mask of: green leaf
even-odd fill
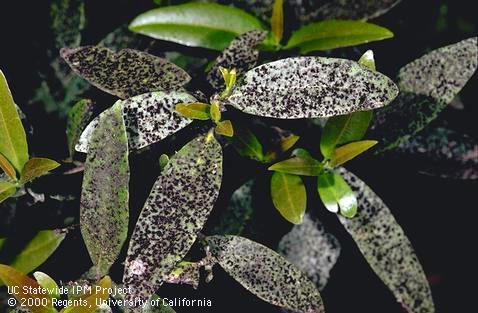
[[[305,186],[300,176],[278,172],[274,172],[271,181],[271,195],[273,203],[276,208],[285,219],[294,224],[301,224],[306,208],[307,202],[307,196]]]
[[[292,156],[306,158],[312,158],[312,156],[308,150],[301,148],[297,148],[292,151]]]
[[[233,7],[211,3],[188,3],[186,4],[163,7],[151,10],[140,15],[133,20],[129,26],[130,30],[153,38],[176,42],[188,46],[201,47],[219,50],[224,50],[235,37],[245,32],[257,29],[261,30],[265,29],[264,25],[257,19],[244,11]]]
[[[75,150],[75,145],[77,144],[82,132],[91,120],[93,116],[94,103],[88,99],[82,99],[73,106],[68,113],[66,130],[67,140],[70,157],[73,157]]]
[[[372,70],[376,70],[375,60],[374,58],[374,54],[372,50],[367,50],[361,57],[358,62],[358,63],[367,67]]]
[[[169,156],[165,154],[162,154],[159,159],[159,161],[161,172],[169,162]]]
[[[320,143],[320,148],[322,155],[326,158],[330,158],[333,154],[337,146],[362,139],[367,130],[372,117],[372,111],[361,111],[346,115],[332,117],[328,119],[323,131]]]
[[[410,312],[435,312],[433,301],[427,279],[410,242],[386,205],[360,178],[340,167],[339,172],[354,189],[357,195],[359,208],[357,215],[352,219],[339,217],[340,221],[352,237],[371,268],[392,292],[397,300]]]
[[[267,169],[283,173],[299,175],[306,176],[318,176],[322,173],[323,167],[322,163],[310,157],[294,157],[274,164]]]
[[[344,179],[339,175],[333,172],[325,172],[318,177],[318,181],[317,190],[324,205],[330,212],[336,213],[340,210],[341,214],[346,217],[351,218],[357,213],[357,200],[353,191]]]
[[[61,165],[57,162],[47,158],[31,158],[25,165],[22,172],[20,180],[20,184],[26,184],[34,179],[46,174]]]
[[[218,103],[214,101],[211,105],[210,110],[210,115],[212,120],[217,123],[221,120],[221,113],[220,108]]]
[[[225,121],[218,122],[216,127],[215,128],[215,132],[220,135],[222,135],[228,137],[233,137],[234,135],[234,129],[232,124],[230,120],[223,120]]]
[[[352,46],[385,39],[393,37],[393,33],[385,28],[374,24],[361,21],[347,20],[325,20],[320,22],[307,25],[294,32],[288,42],[286,48],[290,48],[299,47],[302,53],[307,53],[313,51],[326,50],[343,47]]]
[[[98,278],[107,274],[111,266],[116,260],[127,237],[129,216],[129,208],[128,204],[129,194],[129,179],[130,175],[128,157],[128,141],[122,111],[122,107],[116,103],[106,114],[100,116],[98,126],[92,133],[87,156],[83,180],[80,207],[80,220],[81,232],[87,248],[94,265],[94,275]]]
[[[0,238],[0,252],[2,248],[5,243],[6,239],[7,238]]]
[[[45,262],[56,250],[64,239],[66,235],[66,233],[60,230],[45,230],[39,232],[24,248],[13,260],[10,265],[23,273],[29,273]]]
[[[166,299],[162,299],[158,296],[157,295],[153,295],[150,300],[147,301],[145,305],[141,308],[141,313],[176,313],[176,311],[171,307],[173,306],[168,305],[166,305],[170,303]]]
[[[48,296],[49,294],[50,298],[54,298],[58,299],[62,296],[59,292],[59,287],[57,283],[50,276],[45,273],[37,271],[33,273],[33,275],[40,286],[48,290],[49,291]]]
[[[60,50],[60,55],[72,69],[77,74],[85,79],[93,85],[106,92],[124,99],[154,91],[176,90],[188,83],[191,78],[184,70],[166,60],[147,53],[131,49],[124,49],[117,52],[101,46],[84,46],[76,48],[64,48]]]
[[[261,299],[277,306],[296,312],[307,313],[307,312],[324,313],[325,311],[320,294],[313,283],[296,267],[272,250],[260,244],[239,236],[212,236],[205,239],[212,253],[221,267],[233,278],[249,291]]]
[[[187,118],[201,120],[208,120],[211,118],[210,113],[210,105],[205,103],[195,102],[193,103],[182,103],[176,104],[175,110],[180,114],[185,117]]]
[[[20,119],[13,99],[5,77],[2,71],[0,69],[0,148],[0,152],[10,163],[14,167],[18,173],[22,172],[24,164],[27,162],[29,157],[25,131]]]
[[[347,162],[369,149],[379,142],[372,140],[365,140],[363,141],[359,141],[350,143],[342,146],[336,149],[335,152],[330,161],[330,166],[333,167],[341,165]]]
[[[1,153],[0,155],[0,167],[8,176],[14,180],[17,180],[15,168],[13,166]]]
[[[284,30],[284,19],[283,4],[283,0],[275,0],[274,2],[271,21],[271,29],[275,43],[279,46],[282,39]]]
[[[4,180],[0,180],[0,203],[12,196],[16,193],[16,185],[10,182]]]
[[[234,126],[234,136],[229,140],[235,149],[241,156],[250,158],[259,161],[263,161],[264,159],[263,148],[257,137],[247,128],[235,123]]]
[[[156,181],[139,217],[131,239],[126,260],[124,277],[123,281],[126,288],[130,288],[131,292],[126,295],[126,299],[134,300],[140,298],[145,300],[151,296],[162,283],[165,276],[170,274],[178,262],[182,260],[196,240],[197,235],[204,225],[218,197],[222,179],[222,148],[211,132],[205,136],[199,136],[191,141],[172,157]]]
[[[300,138],[301,137],[293,134],[282,139],[280,143],[281,148],[281,152],[285,152],[292,148],[297,142]]]
[[[318,57],[297,57],[284,59],[259,66],[247,72],[241,86],[235,88],[231,95],[227,99],[227,103],[246,113],[260,116],[285,119],[311,118],[324,117],[347,114],[357,111],[370,110],[384,106],[391,102],[398,94],[398,90],[395,84],[387,77],[362,65],[350,60]]]

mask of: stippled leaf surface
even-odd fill
[[[234,39],[215,61],[215,63],[208,73],[207,78],[208,82],[217,90],[220,90],[224,88],[224,80],[219,68],[221,67],[229,69],[235,68],[237,77],[241,77],[245,72],[251,69],[256,65],[259,55],[259,50],[255,48],[266,38],[268,32],[261,30],[252,30],[241,35]]]
[[[389,107],[378,110],[372,124],[371,136],[379,140],[382,150],[392,148],[402,141],[415,134],[436,118],[439,114],[464,86],[476,70],[478,63],[477,37],[474,37],[433,51],[403,67],[399,73],[399,85],[401,93]]]
[[[81,134],[85,128],[91,120],[93,116],[94,104],[91,100],[87,99],[82,99],[75,104],[71,109],[68,114],[67,123],[66,129],[67,141],[70,157],[74,156],[75,146],[80,138]]]
[[[81,32],[85,25],[84,9],[85,10],[84,0],[53,0],[51,3],[51,8],[50,12],[52,20],[52,29],[55,36],[55,46],[58,50],[63,47],[75,47],[79,45],[81,40]]]
[[[134,32],[149,36],[153,38],[176,42],[184,45],[221,50],[225,49],[236,36],[249,31],[259,29],[265,29],[262,23],[253,16],[242,10],[229,6],[221,5],[213,3],[189,3],[180,5],[170,6],[155,9],[145,12],[134,19],[129,26],[130,30]]]
[[[265,301],[280,307],[305,313],[321,313],[325,312],[321,297],[313,282],[308,279],[302,272],[274,251],[260,244],[239,236],[212,236],[206,238],[206,243],[210,246],[212,255],[216,258],[220,266],[233,278],[249,291]]]
[[[409,139],[400,143],[393,152],[397,157],[411,159],[410,166],[422,173],[443,177],[459,179],[478,179],[478,143],[471,137],[443,127],[428,128]]]
[[[278,172],[274,172],[271,179],[271,195],[272,201],[275,207],[285,219],[292,223],[297,224],[301,224],[307,205],[307,196],[305,186],[300,176]]]
[[[296,47],[300,48],[301,53],[307,53],[313,51],[327,50],[342,47],[352,46],[385,39],[393,37],[393,33],[389,30],[380,26],[362,21],[344,20],[326,20],[306,25],[292,33],[291,37],[288,42],[286,48],[292,48]]]
[[[184,70],[166,60],[147,53],[131,49],[124,49],[117,52],[101,46],[86,46],[71,49],[65,48],[61,49],[60,55],[76,73],[98,88],[106,92],[117,96],[123,99],[154,91],[175,90],[188,83],[191,78]]]
[[[279,242],[277,251],[304,273],[308,278],[314,282],[319,290],[323,289],[327,283],[332,269],[337,261],[340,254],[341,248],[340,244],[335,236],[326,232],[323,225],[316,219],[306,212],[302,223],[293,227]]]
[[[129,179],[130,175],[128,159],[128,143],[121,105],[115,104],[109,111],[99,117],[98,126],[92,133],[85,165],[80,205],[80,220],[81,232],[94,266],[94,271],[97,278],[101,277],[107,274],[111,266],[116,260],[127,237],[129,213],[128,203],[129,197]]]
[[[331,170],[330,172],[325,172],[318,177],[317,188],[320,198],[327,210],[335,213],[340,212],[344,216],[351,218],[357,213],[357,199],[351,188],[341,176]]]
[[[5,77],[2,71],[0,69],[0,149],[0,153],[11,163],[18,173],[21,173],[24,165],[27,161],[29,157],[25,131],[22,124],[19,116],[11,93]]]
[[[91,292],[87,292],[79,297],[83,300],[78,306],[77,302],[73,302],[73,305],[66,307],[62,313],[99,313],[112,312],[100,304],[109,299],[109,294],[107,290],[112,288],[112,281],[109,276],[105,276],[93,286],[91,286]]]
[[[307,176],[319,176],[323,169],[322,163],[310,157],[295,157],[276,163],[268,168],[269,170],[273,170],[278,172],[298,175]]]
[[[130,242],[125,268],[124,281],[125,287],[130,287],[132,292],[126,296],[131,299],[136,297],[149,298],[154,292],[156,288],[162,284],[163,280],[185,256],[196,239],[197,233],[201,230],[209,215],[218,196],[222,178],[222,148],[210,132],[207,136],[199,136],[191,141],[172,157],[156,181],[140,215]]]
[[[24,166],[21,176],[20,183],[24,184],[49,172],[60,166],[59,162],[46,158],[35,158],[30,159]]]
[[[356,176],[342,168],[337,170],[352,187],[357,196],[359,208],[356,216],[351,219],[338,216],[340,221],[355,241],[358,247],[371,267],[378,276],[392,292],[397,300],[409,312],[419,312],[424,313],[435,312],[434,305],[427,279],[410,242],[386,205],[365,183]]]
[[[0,179],[0,203],[12,196],[16,193],[16,185],[8,181],[6,181],[2,179]]]
[[[377,141],[371,140],[365,140],[361,141],[352,142],[337,148],[335,152],[330,161],[330,166],[335,167],[343,164],[351,160],[357,156],[363,153],[377,144]]]
[[[159,141],[176,132],[190,124],[192,120],[183,117],[175,111],[175,105],[179,103],[189,103],[198,101],[194,97],[185,92],[179,91],[172,91],[170,92],[154,92],[141,95],[125,100],[119,101],[118,104],[123,110],[123,115],[128,135],[129,146],[130,150],[137,150]],[[98,120],[103,114],[107,114],[108,109],[95,119],[86,127],[81,136],[79,142],[76,146],[76,150],[80,152],[87,152],[90,138],[93,131],[98,126]]]
[[[318,57],[299,57],[284,59],[259,66],[246,73],[243,84],[232,93],[228,100],[229,104],[246,113],[260,116],[289,119],[323,117],[346,114],[351,112],[375,109],[386,105],[396,97],[398,90],[394,83],[387,77],[355,62],[350,60]]]

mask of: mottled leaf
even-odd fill
[[[274,164],[267,169],[283,173],[299,175],[306,176],[316,176],[320,175],[323,169],[322,163],[310,157],[294,157]]]
[[[0,169],[2,169],[8,176],[14,180],[17,180],[15,168],[13,166],[1,153],[0,156]]]
[[[262,23],[253,16],[237,8],[211,3],[188,3],[180,5],[162,7],[145,12],[134,19],[129,26],[130,30],[134,32],[149,36],[153,38],[176,42],[188,46],[203,47],[218,50],[224,50],[234,38],[239,35],[248,31],[259,29],[265,29]]]
[[[435,311],[430,289],[426,277],[410,242],[386,205],[367,185],[356,176],[340,167],[339,172],[352,187],[357,195],[359,208],[356,216],[352,219],[344,218],[339,216],[340,221],[353,238],[361,252],[373,270],[391,291],[407,312],[418,312],[423,313]]]
[[[215,61],[214,65],[207,74],[207,80],[217,91],[222,89],[224,86],[224,80],[220,70],[220,67],[232,69],[232,68],[236,68],[236,74],[239,78],[247,71],[251,69],[256,65],[259,55],[259,50],[255,48],[262,42],[263,42],[267,35],[267,31],[257,30],[253,30],[240,35],[232,41],[229,45]]]
[[[281,39],[282,40],[284,29],[284,21],[283,0],[275,0],[274,2],[271,20],[271,30],[274,40],[276,44],[280,44]]]
[[[154,185],[140,215],[130,242],[125,268],[124,281],[125,287],[130,287],[132,292],[125,297],[130,299],[137,298],[149,298],[161,284],[165,276],[170,273],[178,262],[182,260],[196,239],[197,233],[201,230],[209,215],[218,196],[222,178],[222,148],[210,132],[207,136],[200,136],[194,139],[185,146],[174,156],[170,160]]]
[[[326,158],[330,158],[334,153],[336,147],[350,142],[359,140],[363,138],[367,130],[372,117],[372,111],[363,111],[361,112],[355,112],[347,115],[335,116],[328,119],[322,134],[320,144],[320,148],[322,155]]]
[[[325,20],[320,22],[306,25],[294,32],[292,34],[287,44],[286,48],[291,48],[298,47],[302,53],[307,53],[313,51],[327,50],[342,47],[353,46],[381,40],[393,37],[393,33],[389,30],[380,26],[362,21],[344,20]]]
[[[330,161],[330,166],[333,167],[341,165],[347,162],[366,151],[378,143],[377,141],[371,140],[364,140],[350,143],[342,146],[336,149],[335,152]]]
[[[242,237],[234,236],[212,236],[206,238],[206,243],[211,247],[211,252],[223,269],[244,287],[258,297],[274,305],[299,312],[308,313],[321,313],[325,312],[321,297],[313,282],[308,279],[299,269],[272,250],[262,245]]]
[[[16,185],[10,182],[0,179],[0,203],[12,196],[16,193]]]
[[[194,97],[185,92],[175,91],[170,92],[154,92],[141,95],[125,100],[117,102],[123,109],[123,114],[127,132],[129,145],[130,150],[137,150],[157,142],[176,132],[190,124],[192,120],[184,118],[175,111],[175,105],[179,103],[188,103],[197,101]],[[87,152],[90,138],[93,131],[98,126],[98,120],[103,114],[107,114],[108,109],[97,118],[92,121],[85,129],[80,138],[79,142],[76,146],[76,150],[80,152]]]
[[[232,124],[230,120],[225,120],[217,123],[217,125],[215,128],[215,132],[220,135],[222,135],[228,137],[233,137],[234,133],[234,129]]]
[[[100,304],[109,299],[109,295],[108,290],[112,288],[112,282],[111,277],[107,276],[102,279],[95,285],[91,287],[91,292],[87,292],[86,294],[81,296],[82,302],[79,302],[79,305],[75,305],[75,301],[72,306],[68,306],[62,313],[95,313],[100,306]]]
[[[29,157],[25,131],[22,124],[5,77],[2,71],[0,69],[0,148],[0,152],[10,163],[14,167],[18,173],[21,173],[24,165],[27,161]]]
[[[228,100],[229,104],[247,113],[261,116],[288,119],[323,117],[346,114],[351,112],[375,109],[386,105],[396,97],[398,90],[394,83],[387,77],[350,60],[318,57],[300,57],[285,59],[265,64],[253,69],[246,74],[242,86],[236,88]]]
[[[30,158],[24,166],[21,176],[20,181],[21,184],[24,184],[49,172],[60,166],[59,162],[46,158]]]
[[[50,298],[56,298],[58,299],[62,296],[59,292],[59,287],[57,283],[48,275],[45,273],[37,271],[33,273],[33,275],[40,286],[48,290],[48,294]]]
[[[175,106],[175,110],[184,117],[191,119],[204,120],[208,120],[211,118],[210,113],[210,105],[205,103],[195,102],[193,103],[180,103]]]
[[[263,161],[264,157],[263,148],[257,137],[247,128],[235,122],[234,127],[234,136],[230,140],[231,144],[235,149],[241,156],[250,158],[259,161]]]
[[[122,113],[122,108],[120,104],[116,104],[99,118],[98,126],[92,133],[85,165],[80,206],[80,218],[81,232],[94,266],[97,279],[107,274],[111,266],[116,260],[127,237],[129,213],[128,205],[129,193],[129,179],[130,175],[128,159],[128,144],[125,126]]]
[[[294,224],[301,224],[307,205],[307,196],[305,186],[300,176],[278,172],[274,172],[271,179],[271,197],[275,207],[286,220]]]
[[[81,32],[85,25],[84,0],[53,0],[51,3],[51,8],[50,12],[52,20],[52,29],[55,36],[55,46],[58,50],[63,47],[75,47],[79,45],[81,40]]]
[[[341,214],[349,218],[353,217],[357,211],[357,199],[351,188],[341,176],[333,172],[325,172],[318,177],[317,189],[324,206],[330,211],[336,213],[340,211]]]
[[[60,55],[76,73],[98,88],[106,92],[117,96],[123,99],[154,91],[173,90],[178,89],[187,83],[191,78],[184,70],[166,60],[147,53],[131,49],[124,49],[118,52],[99,46],[86,46],[72,49],[65,48],[61,49]]]
[[[70,157],[74,157],[73,156],[75,149],[75,145],[77,144],[82,132],[91,120],[93,116],[94,104],[91,100],[87,99],[82,99],[75,104],[70,110],[68,114],[67,123],[66,129],[67,141]]]
[[[143,307],[141,310],[141,313],[176,313],[176,312],[171,306],[167,305],[163,305],[163,299],[156,295],[153,295],[153,297],[147,301],[147,302]]]
[[[315,283],[319,290],[323,290],[330,276],[330,273],[340,255],[341,247],[336,237],[331,234],[326,232],[322,224],[311,216],[306,213],[302,223],[293,227],[289,233],[288,233],[280,240],[277,251],[304,273],[307,277]]]

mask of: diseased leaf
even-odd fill
[[[271,21],[271,29],[274,39],[275,43],[279,45],[282,39],[284,30],[284,23],[283,0],[275,0],[274,2]]]
[[[70,110],[68,114],[66,130],[67,140],[70,157],[73,157],[75,150],[75,145],[77,144],[82,132],[91,120],[93,116],[94,104],[91,100],[87,99],[82,99],[75,104]]]
[[[279,242],[277,251],[304,273],[309,279],[313,281],[319,290],[323,290],[330,276],[330,273],[340,255],[341,247],[336,237],[331,234],[326,232],[323,225],[309,214],[306,213],[302,223],[293,227]]]
[[[220,135],[222,135],[228,137],[233,137],[234,133],[234,129],[232,124],[230,120],[223,120],[225,121],[218,122],[216,128],[215,127],[215,132]]]
[[[274,205],[281,215],[288,221],[294,224],[301,224],[307,205],[307,196],[305,186],[300,176],[278,172],[274,172],[271,179],[271,196]]]
[[[323,169],[322,163],[310,157],[294,157],[274,164],[267,169],[283,173],[299,175],[306,176],[317,176],[321,174]]]
[[[393,37],[393,33],[389,30],[380,26],[362,21],[344,20],[325,20],[320,22],[306,25],[294,32],[288,42],[286,48],[291,48],[298,47],[302,53],[307,53],[313,51],[327,50],[342,47],[353,46],[370,42],[377,41]]]
[[[351,235],[363,255],[373,270],[391,291],[407,312],[435,312],[432,296],[426,277],[410,242],[388,208],[378,196],[362,181],[358,177],[342,168],[337,170],[352,187],[357,195],[359,207],[358,214],[352,219],[345,218],[338,216],[340,221]]]
[[[213,236],[205,238],[206,242],[210,247],[212,255],[217,259],[219,264],[227,273],[244,287],[259,298],[272,304],[280,307],[305,313],[321,313],[325,312],[321,297],[313,282],[312,282],[299,270],[296,267],[272,250],[260,244],[239,236]]]
[[[125,100],[117,102],[123,109],[123,115],[128,135],[129,149],[134,150],[140,149],[157,142],[176,132],[190,124],[192,120],[184,118],[175,111],[175,105],[179,103],[185,103],[198,102],[195,98],[186,92],[178,91],[170,92],[154,92],[141,95]],[[84,130],[75,149],[80,152],[87,152],[90,138],[93,131],[98,126],[98,119],[110,110],[106,110],[90,123]]]
[[[184,70],[166,60],[147,53],[131,49],[124,49],[118,52],[99,46],[85,46],[71,49],[65,48],[61,49],[60,54],[72,69],[76,73],[98,88],[104,91],[120,98],[125,99],[142,94],[155,91],[174,90],[178,89],[189,82],[191,78]]]
[[[179,113],[184,117],[192,119],[203,120],[208,120],[211,118],[210,113],[210,105],[205,103],[195,102],[193,103],[180,103],[176,104],[175,109],[178,113]]]
[[[82,235],[94,266],[94,271],[97,278],[106,275],[118,256],[126,239],[128,230],[129,210],[128,204],[129,198],[129,179],[130,175],[128,157],[128,143],[121,105],[117,103],[109,110],[99,118],[98,126],[92,133],[85,165],[80,206],[80,223]]]
[[[355,112],[347,115],[335,116],[328,119],[322,134],[320,144],[320,148],[322,155],[326,158],[330,158],[334,153],[336,147],[350,142],[359,140],[363,138],[367,130],[372,117],[372,111],[363,111],[361,112]]]
[[[267,35],[267,31],[257,30],[253,30],[240,35],[232,41],[229,45],[215,61],[214,65],[207,74],[207,80],[214,88],[217,91],[221,90],[224,86],[224,80],[220,71],[220,67],[232,69],[232,68],[236,68],[236,74],[239,78],[247,71],[254,67],[256,65],[259,55],[259,50],[255,48],[262,42],[263,42]]]
[[[105,302],[109,297],[108,289],[112,289],[112,282],[111,277],[107,276],[102,279],[94,286],[91,287],[91,291],[80,297],[85,301],[79,305],[73,305],[66,308],[62,313],[95,313],[99,308],[100,310],[99,304]]]
[[[330,161],[330,166],[333,167],[341,165],[349,161],[372,147],[379,142],[372,140],[364,140],[350,143],[342,146],[336,149],[335,153],[332,157]]]
[[[394,83],[387,77],[371,70],[351,60],[317,57],[299,57],[284,59],[259,66],[246,73],[242,86],[236,88],[228,100],[229,104],[246,113],[261,116],[286,119],[323,117],[346,114],[351,112],[375,109],[386,105],[396,97],[398,90]]]
[[[34,280],[25,275],[21,272],[14,268],[6,265],[0,264],[0,282],[2,282],[9,287],[18,287],[17,292],[13,295],[17,300],[17,301],[22,303],[33,313],[52,313],[57,311],[52,306],[51,300],[47,295],[39,293],[37,294],[27,291],[31,288],[36,289],[41,288],[39,284]],[[38,299],[39,305],[28,305],[35,303],[35,299]],[[44,306],[43,303],[47,303],[47,306]]]
[[[263,161],[264,157],[263,148],[257,137],[247,128],[235,122],[234,127],[234,136],[230,140],[231,144],[235,149],[241,156],[250,158],[259,161]]]
[[[156,288],[162,284],[164,277],[172,271],[178,262],[182,260],[196,239],[197,233],[201,230],[209,215],[218,196],[222,178],[222,148],[210,132],[207,136],[200,136],[191,141],[172,157],[155,183],[141,213],[132,236],[125,265],[124,286],[131,289],[131,293],[126,295],[126,299],[142,298],[147,299],[155,292]]]
[[[188,3],[186,4],[163,7],[151,10],[144,13],[135,18],[129,26],[130,30],[157,39],[171,41],[188,46],[200,47],[218,50],[224,50],[236,36],[249,31],[259,29],[265,29],[262,23],[253,16],[239,9],[233,7],[211,3]]]
[[[163,303],[164,299],[162,299],[158,296],[157,295],[153,295],[153,297],[149,300],[147,302],[141,309],[141,313],[176,313],[176,312],[171,306],[167,305],[163,305]]]
[[[16,185],[10,182],[3,180],[0,179],[0,203],[12,196],[16,193]]]
[[[23,170],[23,166],[27,162],[29,157],[25,131],[20,119],[6,79],[2,71],[0,69],[0,148],[0,152],[10,163],[16,170],[19,174]]]
[[[350,187],[344,179],[339,175],[333,172],[325,172],[318,177],[317,188],[321,199],[325,207],[330,211],[336,213],[340,210],[341,214],[346,217],[351,218],[357,213],[357,200],[355,195]]]
[[[46,230],[38,232],[35,236],[13,260],[10,264],[12,267],[25,274],[29,273],[45,262],[57,249],[66,236],[66,232],[59,230]]]
[[[59,162],[46,158],[31,158],[24,166],[21,176],[20,181],[21,184],[25,184],[51,171],[60,166]]]
[[[54,298],[58,299],[62,296],[59,292],[59,287],[57,283],[48,275],[46,273],[40,272],[39,273],[38,271],[33,273],[33,275],[40,286],[48,290],[48,294],[50,298]]]
[[[0,155],[0,167],[8,176],[14,180],[16,180],[16,173],[15,169],[9,161],[1,154]]]
[[[52,29],[55,36],[55,46],[58,50],[63,47],[75,47],[79,45],[81,40],[81,32],[85,25],[84,0],[53,0],[51,3],[51,8],[50,12],[52,20]]]

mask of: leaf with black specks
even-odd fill
[[[75,146],[80,138],[81,134],[85,128],[91,120],[93,116],[94,104],[91,100],[87,99],[82,99],[73,106],[68,113],[67,124],[66,129],[67,141],[70,157],[73,157],[75,150]]]
[[[75,47],[79,45],[81,40],[81,32],[85,25],[85,9],[84,0],[53,0],[51,3],[51,9],[50,13],[52,20],[52,29],[55,36],[55,46],[58,50],[63,47]]]

